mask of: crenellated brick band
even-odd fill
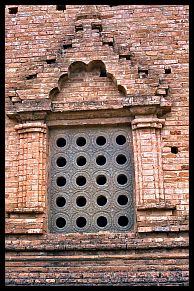
[[[45,173],[46,157],[46,125],[42,122],[33,122],[31,123],[27,123],[16,125],[15,128],[19,135],[20,144],[19,147],[19,154],[18,158],[19,162],[18,167],[18,190],[17,211],[22,212],[44,212],[45,204],[46,183],[45,179],[46,177]]]
[[[160,130],[164,124],[166,120],[148,116],[148,117],[136,117],[132,122],[132,127],[134,148],[134,152],[136,181],[136,200],[137,206],[146,206],[146,204],[151,203],[153,204],[164,203],[165,199],[164,195],[163,182],[162,162],[161,157],[161,149]]]

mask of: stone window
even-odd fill
[[[51,232],[96,232],[104,230],[115,231],[128,231],[133,228],[134,222],[133,189],[132,164],[131,139],[131,130],[129,126],[106,126],[100,127],[96,126],[86,127],[81,127],[72,128],[56,128],[50,130],[50,175],[49,179],[50,183],[49,192],[49,228]]]

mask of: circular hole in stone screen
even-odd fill
[[[125,185],[127,182],[127,176],[123,174],[119,174],[121,175],[118,175],[117,180],[118,184],[123,185]]]
[[[126,137],[123,135],[118,135],[116,138],[116,142],[118,145],[122,145],[125,144],[126,140]]]
[[[76,144],[81,147],[85,145],[86,143],[86,139],[83,137],[78,137],[76,141]]]
[[[64,167],[66,164],[66,159],[64,157],[60,157],[56,160],[58,161],[56,162],[58,167]]]
[[[125,216],[121,216],[118,218],[118,222],[119,226],[123,226],[122,227],[128,226],[127,225],[129,221],[127,217]]]
[[[58,177],[57,180],[57,185],[61,187],[65,186],[66,182],[66,181],[65,177],[61,176],[62,177]]]
[[[97,145],[102,146],[106,143],[106,138],[103,136],[98,136],[96,139],[96,141]]]
[[[105,164],[106,162],[106,157],[102,155],[99,155],[96,159],[96,163],[101,166]]]
[[[125,195],[119,195],[117,199],[118,203],[121,205],[126,205],[128,202],[128,197]]]
[[[62,228],[65,227],[66,223],[66,220],[62,217],[60,217],[56,219],[56,225],[58,228]]]
[[[127,160],[125,155],[121,154],[119,154],[116,159],[117,163],[121,165],[125,164]]]
[[[84,156],[80,156],[76,159],[78,160],[76,161],[78,166],[84,166],[86,163],[86,158]]]
[[[76,179],[76,184],[79,186],[84,186],[86,183],[86,178],[83,176],[78,176]]]
[[[104,206],[107,202],[107,198],[103,195],[101,195],[97,197],[97,204],[100,206]]]
[[[86,224],[87,221],[86,221],[85,217],[78,217],[76,221],[76,225],[80,228],[83,228]]]
[[[100,176],[97,176],[96,181],[98,185],[105,185],[107,181],[107,180],[106,176],[102,175],[98,175]]]
[[[66,199],[64,197],[60,196],[56,198],[56,203],[58,207],[62,207],[65,206],[66,202]]]
[[[99,216],[97,219],[97,225],[100,227],[105,227],[107,224],[107,218],[103,216]]]
[[[76,204],[80,207],[82,207],[86,205],[86,198],[83,196],[78,196],[76,200]]]
[[[60,147],[64,147],[66,144],[66,140],[63,138],[58,138],[56,142],[57,146]]]

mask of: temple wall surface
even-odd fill
[[[6,126],[5,130],[6,212],[6,285],[108,285],[133,286],[188,285],[188,253],[189,181],[188,177],[189,147],[189,116],[188,112],[189,78],[188,74],[189,68],[188,50],[189,34],[188,19],[189,9],[188,5],[119,5],[115,6],[103,5],[52,5],[6,5],[5,10],[6,45],[5,50],[6,84],[5,89]],[[50,233],[48,219],[49,207],[48,196],[50,164],[49,159],[50,129],[60,127],[96,126],[121,125],[129,126],[131,130],[134,176],[133,182],[135,219],[134,227],[129,232],[118,232],[102,231],[95,233]]]

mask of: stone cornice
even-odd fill
[[[41,99],[39,100],[25,100],[18,102],[9,104],[6,109],[6,113],[8,117],[13,118],[20,122],[27,120],[40,120],[45,119],[46,115],[48,111],[51,111],[51,100],[47,99]]]
[[[130,109],[131,115],[135,116],[136,115],[144,115],[155,114],[159,116],[161,116],[171,111],[171,105],[172,105],[171,101],[166,99],[162,96],[145,96],[139,95],[137,96],[127,96],[124,101],[123,103],[123,107],[126,107]]]
[[[159,118],[171,110],[171,102],[163,97],[159,96],[127,96],[123,101],[119,103],[114,100],[102,101],[104,102],[96,101],[90,102],[85,101],[81,102],[56,102],[49,99],[31,100],[23,100],[19,102],[12,103],[7,106],[6,113],[10,118],[14,118],[19,121],[45,119],[47,114],[53,112],[68,112],[84,111],[89,110],[93,111],[98,110],[124,109],[127,109],[129,116],[144,115],[156,114]]]

